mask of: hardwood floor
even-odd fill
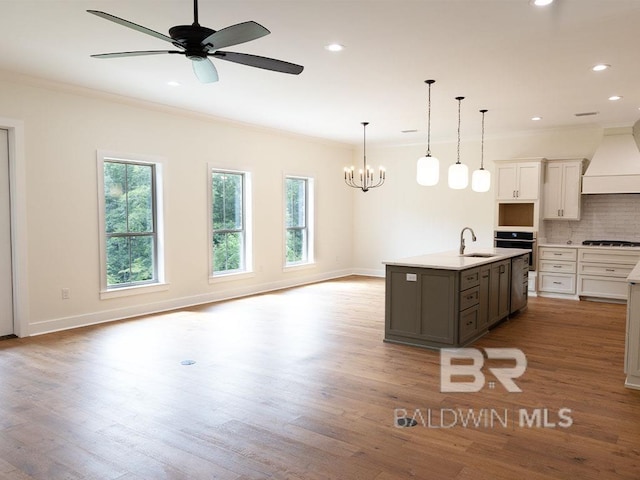
[[[235,480],[260,479],[452,479],[459,480],[640,479],[640,392],[623,388],[625,305],[532,298],[526,311],[473,344],[477,347],[521,348],[528,360],[527,372],[515,381],[524,392],[508,393],[499,383],[491,390],[488,382],[496,380],[485,367],[501,366],[490,359],[484,368],[488,386],[476,393],[441,393],[439,352],[384,343],[384,282],[380,279],[353,277],[279,292],[130,320],[25,339],[10,339],[0,342],[0,479],[120,479],[214,479]],[[520,408],[532,416],[546,410],[549,418],[538,427],[519,424]],[[413,428],[397,428],[394,419],[404,411],[419,423]],[[559,412],[570,408],[571,425],[563,429]],[[468,412],[481,420],[476,427]]]

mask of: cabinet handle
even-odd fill
[[[563,267],[560,265],[553,265],[553,268],[557,268],[560,269]]]
[[[561,216],[564,216],[564,211],[565,210],[561,209]]]
[[[557,211],[557,214],[560,218],[561,214],[561,210],[559,208]]]
[[[605,271],[610,272],[614,272],[617,270],[609,268],[608,268],[606,269],[605,270]]]
[[[473,276],[470,276],[466,277],[467,282],[468,281],[470,281],[474,280],[475,277]]]
[[[561,256],[564,254],[560,253],[553,253],[554,256]]]
[[[554,281],[553,284],[558,285],[562,285],[562,282]]]
[[[484,275],[482,275],[482,278],[489,278],[489,274],[488,273]]]

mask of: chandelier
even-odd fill
[[[383,185],[386,179],[386,170],[381,166],[378,172],[378,179],[375,180],[374,169],[367,165],[366,156],[366,127],[370,122],[360,122],[363,126],[363,169],[359,170],[358,175],[359,179],[356,178],[355,170],[353,166],[349,168],[345,166],[344,173],[344,179],[346,184],[351,187],[360,189],[364,192],[366,192],[370,189]]]

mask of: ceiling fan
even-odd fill
[[[303,66],[271,58],[235,52],[219,51],[223,48],[236,45],[257,39],[271,33],[268,29],[253,21],[249,21],[230,26],[217,31],[200,25],[198,21],[198,2],[194,0],[194,21],[192,25],[178,25],[170,28],[168,36],[145,27],[101,11],[87,10],[87,12],[113,22],[168,42],[180,50],[133,51],[90,55],[94,58],[112,58],[166,54],[177,54],[184,55],[191,60],[194,72],[199,81],[203,83],[209,83],[218,81],[218,72],[209,57],[273,71],[298,75],[304,70]]]

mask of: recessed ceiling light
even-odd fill
[[[621,99],[623,97],[618,95],[612,95],[614,96],[610,96],[609,99],[611,101],[616,101]]]
[[[603,71],[611,67],[611,65],[607,64],[597,64],[592,67],[592,70],[597,72],[599,71]]]
[[[551,4],[555,0],[531,0],[531,4],[532,4],[536,6],[546,6]]]
[[[167,85],[174,87],[177,87],[181,85],[179,82],[175,81],[169,81],[168,80]]]
[[[542,120],[542,117],[538,116],[535,116],[530,119],[533,121],[538,121]]]
[[[325,49],[332,52],[338,52],[343,50],[344,48],[344,46],[340,44],[336,43],[332,43],[325,46]]]

